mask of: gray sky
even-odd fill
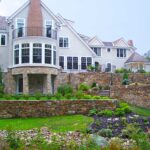
[[[134,41],[135,45],[138,49],[139,53],[143,54],[150,49],[150,0],[42,0],[55,14],[60,13],[64,17],[72,20],[76,23],[75,27],[77,31],[81,33],[92,37],[96,35],[103,41],[114,41],[123,36],[126,40],[131,39]],[[2,0],[0,3],[0,15],[8,16],[28,0]]]

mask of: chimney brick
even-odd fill
[[[41,7],[41,0],[30,0],[29,12],[28,13],[27,29],[27,35],[30,36],[42,36],[43,30],[43,19]]]
[[[129,40],[128,43],[129,46],[133,47],[134,45],[133,40]]]

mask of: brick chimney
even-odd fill
[[[27,29],[27,35],[30,36],[42,36],[43,30],[43,19],[41,7],[41,0],[30,0],[29,12],[28,13]]]
[[[134,45],[133,40],[129,40],[128,43],[129,46],[133,47]]]

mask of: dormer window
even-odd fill
[[[92,47],[92,49],[96,54],[97,56],[101,56],[101,48],[97,47]]]

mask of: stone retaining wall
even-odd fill
[[[109,101],[105,100],[106,101],[100,100],[79,100],[75,101],[67,100],[65,101],[0,101],[0,118],[17,118],[36,117],[42,117],[55,116],[62,115],[81,114],[88,114],[90,110],[95,108],[99,110],[104,109],[111,109],[111,110],[115,109],[118,103],[117,99],[112,101],[108,100]]]
[[[120,73],[114,74],[108,73],[90,72],[88,72],[86,73],[69,74],[65,73],[59,73],[56,80],[56,84],[57,88],[60,84],[64,84],[69,83],[75,88],[77,88],[80,83],[86,83],[90,85],[92,85],[93,82],[95,82],[100,85],[107,86],[107,85],[120,86],[122,84],[123,74],[118,74]],[[129,79],[131,83],[136,82],[138,82],[144,84],[150,84],[150,75],[143,74],[137,73],[132,73],[130,74],[129,75]]]
[[[133,104],[137,106],[148,108],[150,108],[150,85],[144,86],[140,86],[137,85],[133,86],[115,86],[111,87],[111,91],[110,94],[112,98],[122,99],[123,100],[131,104]]]

